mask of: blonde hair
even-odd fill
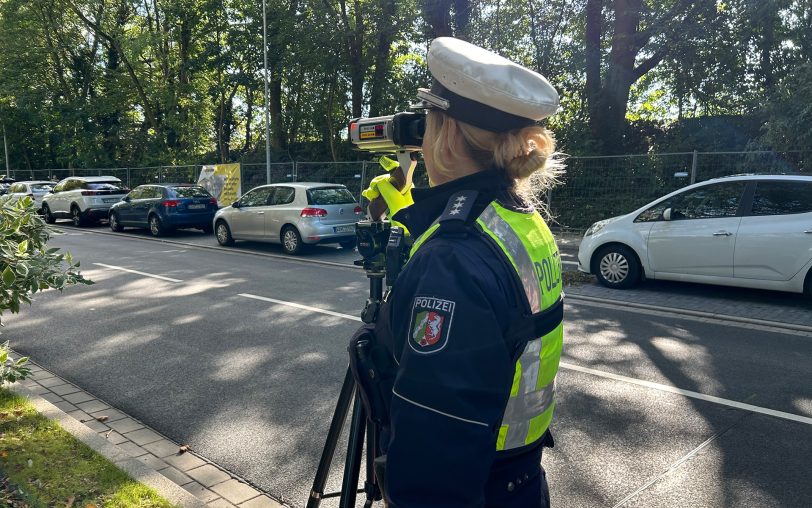
[[[501,133],[491,132],[454,119],[439,111],[430,111],[427,118],[426,133],[433,136],[432,156],[435,170],[450,180],[455,178],[455,169],[450,167],[447,161],[466,157],[474,159],[484,168],[494,167],[504,172],[505,176],[514,182],[514,190],[526,201],[539,208],[544,208],[540,194],[558,184],[558,177],[563,174],[563,164],[555,151],[555,141],[552,133],[540,126],[532,126]]]

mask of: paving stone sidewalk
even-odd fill
[[[49,402],[68,415],[82,423],[122,451],[154,470],[192,494],[208,507],[225,508],[233,507],[246,508],[284,508],[285,506],[219,466],[191,451],[180,452],[181,445],[173,442],[139,421],[39,366],[30,362],[32,376],[18,384]]]

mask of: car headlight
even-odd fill
[[[584,235],[585,237],[595,234],[601,230],[607,225],[608,221],[604,220],[595,223],[590,226],[586,231]]]

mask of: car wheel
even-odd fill
[[[288,226],[283,229],[281,236],[281,241],[283,249],[286,253],[293,255],[299,254],[303,248],[303,243],[300,235],[294,226]]]
[[[216,223],[215,228],[215,235],[219,244],[225,246],[230,246],[234,244],[234,240],[231,234],[230,228],[225,221],[221,220]]]
[[[805,289],[804,293],[808,299],[812,300],[812,270],[811,268],[807,274],[805,281]]]
[[[114,212],[109,215],[109,223],[110,229],[114,232],[120,232],[124,230],[124,228],[121,224],[118,217],[117,213]]]
[[[618,289],[624,289],[631,288],[639,282],[641,270],[639,261],[633,250],[626,246],[616,244],[601,248],[593,258],[593,272],[601,284],[607,287]]]
[[[157,215],[153,214],[149,216],[148,221],[149,229],[152,236],[157,237],[164,236],[162,235],[166,234],[166,229],[163,225],[160,219]]]
[[[344,249],[350,250],[351,249],[355,248],[356,244],[356,239],[351,239],[353,240],[346,240],[339,243],[340,246]]]
[[[42,209],[45,221],[48,224],[54,224],[56,220],[54,216],[51,212],[49,207],[47,204],[43,204]]]
[[[84,225],[85,221],[82,216],[81,210],[75,205],[71,207],[71,219],[75,227],[79,227]]]

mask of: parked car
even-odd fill
[[[0,175],[0,195],[4,195],[8,192],[9,186],[17,181],[15,179],[6,175]]]
[[[220,209],[214,217],[214,231],[220,245],[232,245],[235,240],[252,240],[279,243],[288,254],[299,254],[306,244],[337,243],[348,249],[355,247],[355,224],[361,217],[363,211],[346,186],[326,183],[299,182],[293,183],[263,185],[251,190],[230,206]]]
[[[109,225],[112,231],[121,232],[126,226],[148,228],[153,236],[161,236],[176,228],[198,228],[207,233],[212,233],[212,220],[218,208],[217,200],[204,188],[195,184],[152,184],[138,186],[111,207],[108,214]]]
[[[56,183],[49,181],[25,181],[14,183],[10,185],[6,195],[7,199],[21,199],[27,195],[32,198],[38,211],[41,211],[42,199],[47,193],[51,192]]]
[[[97,176],[95,177],[69,177],[62,180],[55,186],[51,192],[43,197],[42,208],[46,222],[54,223],[57,218],[70,218],[75,226],[80,226],[103,219],[107,219],[108,209],[124,195],[130,192],[122,184],[118,178],[111,176]]]
[[[667,195],[629,214],[597,222],[587,230],[579,249],[579,270],[595,274],[601,284],[614,288],[630,288],[643,278],[673,280],[806,293],[812,297],[812,176],[750,175],[720,178],[692,185]]]

